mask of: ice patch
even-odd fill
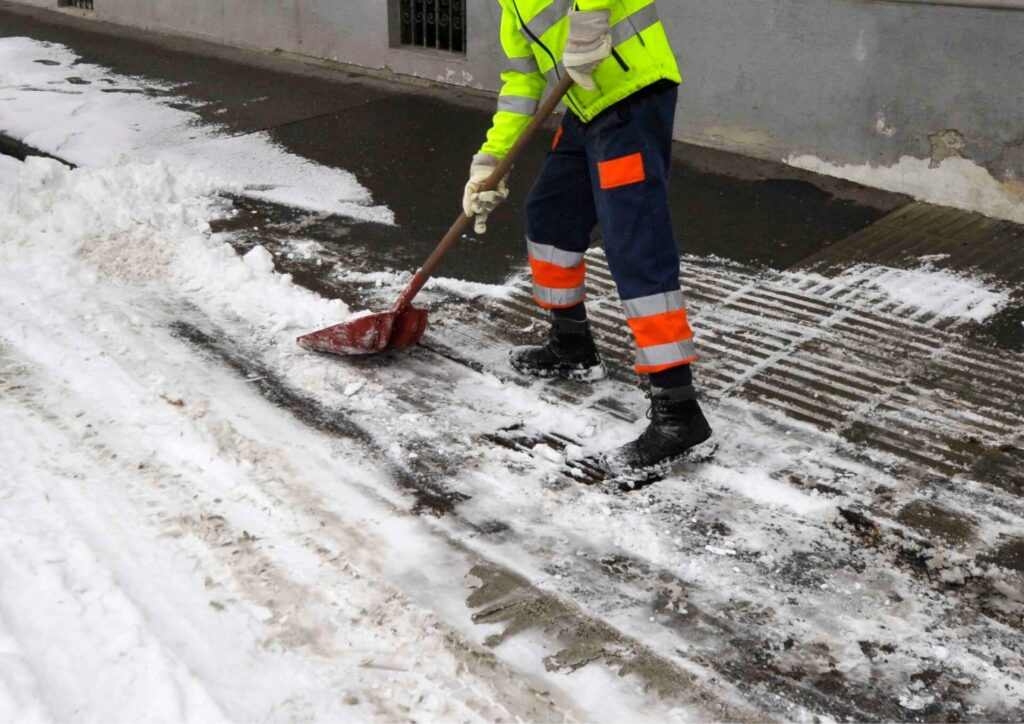
[[[1011,192],[1007,185],[996,180],[986,169],[967,159],[954,157],[948,158],[933,166],[931,160],[904,156],[897,164],[887,167],[864,165],[843,165],[835,164],[812,155],[794,155],[784,160],[791,166],[848,180],[870,186],[910,195],[921,201],[978,212],[991,217],[1024,223],[1024,194]],[[880,133],[888,127],[883,124]]]

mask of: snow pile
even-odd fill
[[[283,149],[265,132],[231,136],[223,129],[203,124],[198,115],[184,108],[187,102],[164,85],[119,75],[99,66],[81,62],[78,56],[66,47],[22,37],[0,38],[0,130],[78,165],[95,167],[113,165],[123,156],[142,161],[160,160],[176,168],[192,169],[216,179],[220,185],[255,197],[310,210],[383,223],[393,223],[393,215],[386,207],[373,206],[370,194],[350,172],[317,164]]]
[[[5,190],[13,188],[17,181],[19,171],[21,166],[20,162],[13,158],[4,155],[0,155],[0,194],[3,194]]]
[[[196,171],[173,171],[163,162],[144,163],[130,162],[108,168],[72,170],[52,159],[32,157],[21,165],[17,183],[0,195],[0,236],[6,241],[0,249],[0,258],[11,268],[22,268],[23,279],[35,279],[36,289],[56,292],[79,285],[94,286],[98,275],[122,284],[138,285],[163,284],[157,298],[186,294],[191,303],[220,313],[229,312],[272,334],[288,329],[303,329],[342,319],[348,310],[340,301],[327,301],[292,284],[289,276],[274,273],[272,258],[262,247],[256,247],[242,260],[230,245],[210,235],[208,219],[224,210],[213,194],[220,184]]]
[[[166,164],[127,162],[106,168],[72,170],[52,160],[35,158],[0,169],[0,453],[9,484],[0,490],[0,720],[357,721],[404,719],[490,721],[521,718],[599,720],[592,692],[597,687],[618,706],[668,721],[658,701],[646,701],[630,681],[595,669],[571,678],[547,674],[540,652],[518,641],[483,662],[476,648],[491,631],[474,623],[458,582],[478,558],[450,545],[417,517],[405,516],[385,456],[404,456],[400,442],[415,427],[444,430],[447,421],[410,411],[383,420],[396,434],[378,454],[354,436],[327,436],[262,398],[255,388],[261,377],[240,374],[169,334],[169,322],[198,323],[249,354],[317,401],[345,394],[345,419],[363,410],[378,421],[397,408],[385,392],[403,368],[382,369],[386,385],[369,370],[299,352],[288,326],[308,328],[345,308],[296,287],[261,246],[241,258],[206,229],[210,217],[224,211],[211,179],[199,173],[174,173]],[[542,696],[526,681],[543,683]]]
[[[513,287],[509,285],[496,285],[444,277],[431,277],[425,286],[425,290],[445,293],[468,300],[482,298],[509,299],[513,294]],[[332,274],[333,279],[343,282],[361,284],[371,284],[378,288],[386,288],[398,292],[412,280],[413,274],[407,271],[388,271],[362,272],[338,267]]]
[[[997,181],[986,169],[967,159],[956,157],[948,158],[933,166],[931,160],[904,156],[897,164],[887,167],[874,167],[869,164],[857,165],[838,165],[810,155],[788,157],[785,162],[795,167],[848,180],[866,185],[909,195],[921,201],[978,212],[991,217],[1024,223],[1024,194],[1011,192],[1008,185]]]
[[[827,295],[856,293],[860,302],[874,306],[897,307],[896,311],[907,312],[911,318],[932,317],[982,323],[1004,308],[1011,300],[1011,293],[1006,290],[992,288],[987,280],[964,273],[937,269],[927,263],[913,270],[871,265],[856,265],[831,278],[812,274],[790,273],[786,275],[802,281],[813,280],[819,287],[831,288]]]

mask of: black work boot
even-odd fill
[[[606,368],[598,352],[587,322],[553,318],[549,341],[543,346],[527,346],[515,347],[510,351],[509,360],[513,369],[520,373],[541,378],[552,378],[557,377],[580,382],[596,382],[606,377]]]
[[[712,431],[696,399],[696,391],[692,385],[663,389],[652,386],[650,393],[651,405],[647,415],[651,421],[648,427],[636,440],[610,452],[606,457],[607,465],[616,472],[628,472],[670,463],[688,454],[697,454],[701,451],[693,449],[711,439]]]

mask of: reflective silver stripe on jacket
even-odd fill
[[[687,340],[649,347],[637,349],[636,362],[637,367],[657,367],[674,363],[679,363],[691,360],[698,356],[695,344],[692,338]]]
[[[585,296],[585,285],[570,289],[559,289],[543,287],[534,283],[533,292],[534,297],[543,304],[555,306],[570,306],[575,304],[584,300]]]
[[[540,244],[529,240],[527,240],[528,249],[530,257],[538,261],[549,263],[562,268],[569,269],[574,269],[578,267],[583,263],[584,257],[584,253],[571,252],[559,249],[551,245]]]
[[[535,114],[539,106],[540,101],[536,99],[523,96],[509,95],[504,95],[499,97],[497,110],[531,116]]]
[[[654,2],[614,24],[609,31],[614,46],[618,46],[658,23],[660,19]]]
[[[623,306],[627,317],[631,319],[647,317],[685,309],[681,290],[676,290],[671,292],[658,294],[629,300],[623,300]]]
[[[541,38],[548,31],[564,19],[567,15],[575,0],[554,0],[550,5],[539,13],[535,17],[524,23],[524,27],[519,31],[530,43],[534,42],[534,37]]]
[[[512,71],[527,74],[540,71],[536,58],[532,56],[517,58],[508,58],[506,63],[505,72]]]

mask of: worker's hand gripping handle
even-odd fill
[[[505,157],[500,160],[494,171],[481,188],[482,192],[494,190],[510,170],[521,151],[531,140],[552,114],[573,84],[573,80],[567,74],[542,103],[533,118]],[[462,212],[434,251],[416,274],[396,303],[394,309],[399,309],[409,304],[433,273],[434,269],[458,238],[462,235],[472,222],[472,218]]]

